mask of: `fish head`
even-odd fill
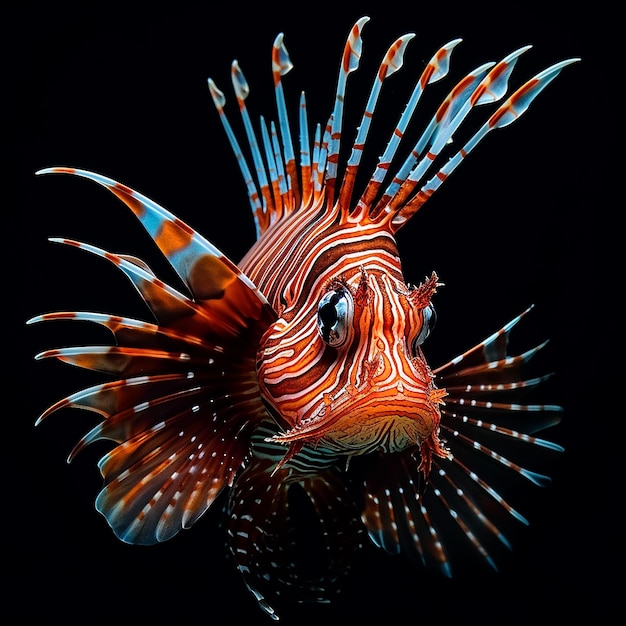
[[[272,439],[289,446],[288,457],[306,445],[321,446],[342,454],[358,455],[376,451],[395,452],[414,446],[441,451],[437,438],[441,411],[438,409],[446,392],[436,387],[433,375],[422,351],[422,345],[432,330],[436,316],[431,298],[440,284],[435,273],[418,286],[405,284],[398,263],[379,262],[370,255],[362,261],[343,267],[339,275],[328,277],[307,295],[308,306],[297,305],[287,308],[263,338],[258,356],[258,374],[262,395],[283,431]]]

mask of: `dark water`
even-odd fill
[[[261,624],[264,619],[224,557],[216,510],[165,545],[145,549],[118,543],[92,505],[101,484],[95,463],[106,447],[93,446],[68,467],[63,460],[76,441],[95,421],[86,413],[63,411],[35,430],[34,420],[52,401],[101,379],[60,364],[32,362],[32,355],[46,348],[74,344],[82,331],[92,342],[95,331],[46,325],[24,328],[26,318],[52,310],[95,310],[145,317],[147,313],[128,283],[103,261],[46,242],[47,236],[66,236],[151,260],[157,274],[170,278],[152,243],[123,207],[90,183],[68,179],[36,179],[33,172],[51,164],[82,167],[106,174],[144,192],[190,223],[234,260],[240,258],[255,237],[244,188],[205,86],[209,74],[230,95],[229,63],[237,57],[253,89],[248,105],[273,117],[269,52],[275,34],[283,30],[295,69],[284,81],[294,99],[305,87],[312,119],[324,121],[330,110],[339,57],[349,26],[363,13],[373,17],[364,32],[363,79],[354,78],[354,92],[363,98],[388,43],[408,30],[418,32],[403,70],[385,89],[395,120],[422,66],[440,45],[458,36],[465,40],[452,57],[456,76],[529,42],[535,46],[517,65],[522,79],[565,57],[583,56],[583,63],[564,70],[520,122],[491,136],[431,200],[399,239],[408,279],[416,283],[435,268],[447,286],[437,295],[439,322],[426,354],[434,365],[471,346],[535,301],[530,341],[552,338],[549,357],[558,374],[549,390],[566,409],[565,420],[552,434],[567,449],[551,487],[526,504],[532,526],[520,536],[515,556],[497,577],[483,572],[448,582],[370,548],[361,555],[342,597],[331,607],[307,607],[292,615],[299,620],[362,619],[426,623],[434,619],[476,621],[525,621],[567,613],[611,617],[615,610],[615,584],[607,574],[615,552],[612,522],[620,441],[610,425],[620,419],[616,405],[608,413],[606,398],[616,395],[608,365],[600,352],[620,333],[611,324],[611,291],[601,287],[612,266],[610,238],[614,231],[602,200],[601,141],[607,135],[597,128],[601,99],[592,95],[606,58],[587,44],[594,20],[571,9],[536,12],[527,6],[509,18],[487,10],[446,8],[444,21],[434,5],[393,11],[358,8],[328,16],[324,7],[310,13],[293,5],[270,15],[270,10],[149,8],[141,14],[117,6],[59,8],[27,2],[4,10],[8,159],[4,189],[9,192],[9,228],[5,228],[5,311],[9,311],[5,423],[4,525],[7,604],[16,616],[53,618],[130,616],[147,622],[166,616],[223,623],[234,618]],[[359,103],[352,118],[354,126],[360,115]]]

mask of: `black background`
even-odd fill
[[[119,202],[93,183],[65,176],[35,178],[36,169],[54,165],[81,167],[108,175],[146,194],[192,225],[236,262],[255,238],[245,190],[205,84],[211,75],[233,104],[228,67],[237,57],[251,85],[250,110],[274,118],[269,54],[274,36],[282,31],[295,68],[284,80],[292,112],[300,90],[306,89],[311,120],[324,122],[331,109],[338,63],[347,32],[357,18],[367,13],[361,70],[349,80],[348,97],[354,97],[348,131],[355,126],[377,64],[391,41],[408,30],[418,33],[406,52],[405,67],[384,87],[379,119],[394,124],[423,65],[443,43],[460,36],[464,41],[452,55],[452,77],[433,91],[433,104],[467,71],[529,42],[535,46],[520,59],[513,84],[564,58],[582,56],[582,63],[566,68],[514,126],[492,133],[401,233],[399,241],[408,279],[415,283],[435,268],[447,286],[437,295],[439,324],[427,347],[430,364],[437,365],[489,334],[534,301],[537,306],[527,327],[528,342],[551,337],[549,357],[557,374],[548,399],[565,405],[565,421],[550,434],[567,448],[552,487],[522,508],[533,520],[513,560],[500,575],[443,581],[375,551],[367,549],[341,600],[330,607],[305,608],[298,619],[368,618],[427,623],[431,620],[518,621],[576,613],[595,618],[614,615],[616,586],[608,567],[616,557],[612,520],[617,491],[617,410],[606,410],[616,377],[601,353],[616,333],[604,280],[611,267],[611,224],[605,195],[604,141],[611,138],[609,49],[597,39],[617,16],[573,3],[533,9],[529,6],[417,3],[380,4],[346,3],[342,7],[292,4],[244,9],[240,3],[153,6],[22,2],[18,8],[3,8],[6,145],[5,216],[5,309],[8,338],[4,463],[5,610],[14,616],[86,620],[93,617],[156,619],[172,616],[215,624],[242,617],[259,624],[265,620],[224,558],[215,511],[165,545],[144,549],[118,543],[92,504],[101,482],[95,463],[106,448],[95,444],[68,467],[64,459],[76,440],[95,423],[93,416],[76,411],[60,412],[35,430],[33,421],[50,403],[101,378],[57,363],[32,361],[40,350],[99,339],[97,330],[58,323],[25,327],[25,320],[39,313],[58,310],[98,310],[146,318],[147,313],[128,282],[103,260],[47,242],[48,236],[65,236],[144,258],[166,280],[172,275],[141,227]],[[372,130],[381,143],[380,152],[388,131]],[[482,121],[488,113],[476,111],[472,119]]]

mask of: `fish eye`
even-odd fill
[[[345,341],[348,335],[349,326],[352,322],[354,305],[351,295],[347,289],[340,288],[335,290],[330,291],[323,296],[318,305],[317,323],[318,331],[323,340],[330,346],[336,348],[341,346]]]
[[[423,324],[417,336],[413,339],[412,343],[413,353],[417,354],[417,348],[423,344],[430,334],[434,327],[437,319],[437,315],[433,305],[431,303],[423,309]]]

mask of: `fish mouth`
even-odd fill
[[[409,391],[399,383],[394,388],[360,391],[348,385],[333,396],[328,394],[305,416],[299,419],[291,429],[273,436],[270,441],[300,448],[305,444],[322,445],[338,452],[353,454],[363,454],[378,448],[391,452],[401,450],[413,445],[417,445],[429,438],[439,425],[440,415],[439,406],[447,394],[445,390],[431,386],[419,391]]]

